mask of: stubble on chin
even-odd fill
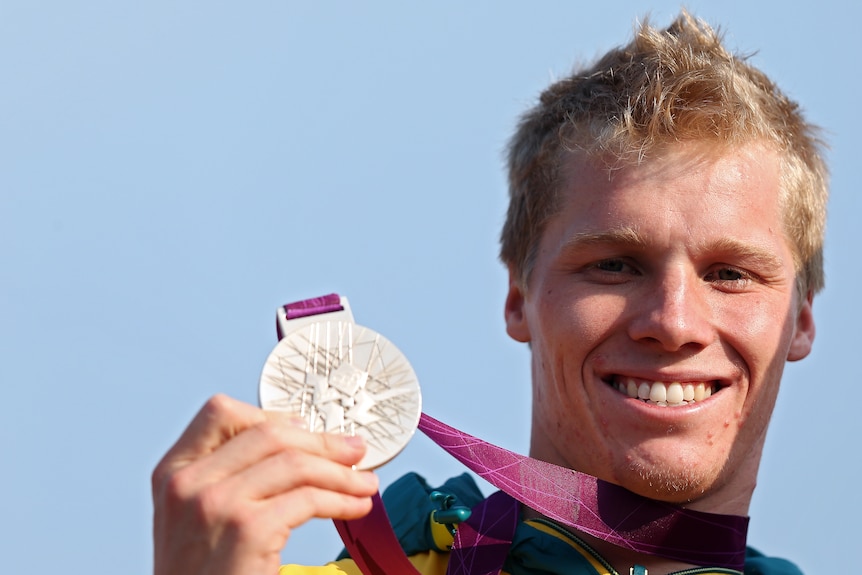
[[[675,503],[688,503],[697,499],[706,493],[709,480],[704,473],[690,466],[672,469],[664,465],[650,464],[640,461],[631,463],[629,470],[630,476],[635,477],[638,488],[632,490],[650,498]]]

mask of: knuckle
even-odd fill
[[[200,487],[197,479],[188,468],[183,468],[163,476],[153,493],[154,505],[157,514],[171,521],[189,521],[195,525],[210,525],[216,522],[216,517],[222,507],[222,502],[219,493],[211,486]]]
[[[253,534],[255,522],[254,515],[254,505],[237,499],[229,486],[222,483],[211,483],[201,486],[197,478],[185,468],[174,473],[165,481],[156,505],[158,512],[169,521],[181,523],[202,532],[231,534],[233,538],[240,537],[248,540]]]
[[[271,421],[264,421],[256,426],[256,431],[260,436],[260,441],[264,441],[266,445],[276,449],[285,449],[289,447],[289,445],[284,433],[280,427],[275,423]]]
[[[231,533],[232,537],[236,542],[241,544],[260,536],[258,523],[256,515],[249,509],[239,509],[234,511],[231,515],[225,518],[225,529]]]
[[[185,504],[193,495],[192,481],[188,470],[185,468],[166,475],[160,482],[159,487],[159,492],[163,500],[170,506],[180,506]]]
[[[293,527],[315,516],[320,516],[319,510],[320,504],[319,500],[320,490],[309,486],[295,488],[291,493],[291,510],[293,515],[300,518]]]
[[[227,414],[232,412],[234,408],[234,400],[224,394],[216,394],[208,399],[204,405],[201,411],[209,415],[216,416]]]
[[[328,433],[317,434],[322,448],[326,453],[335,454],[339,454],[345,450],[345,440],[344,436]]]
[[[193,513],[199,523],[206,525],[212,525],[221,523],[225,523],[225,519],[234,515],[228,506],[222,491],[217,485],[210,485],[205,487],[188,499]]]
[[[370,497],[352,497],[350,500],[345,502],[344,514],[357,517],[365,515],[371,511],[373,505]]]
[[[337,493],[318,490],[313,490],[308,499],[309,513],[318,517],[332,517],[346,519],[359,517],[366,514],[371,508],[371,499],[367,497],[360,497],[343,493]]]
[[[314,477],[308,457],[295,450],[285,450],[277,455],[279,466],[285,469],[294,479],[297,484],[305,484]]]
[[[151,489],[153,494],[157,493],[161,490],[164,483],[169,479],[170,475],[167,463],[164,459],[158,463],[151,474]]]

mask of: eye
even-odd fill
[[[730,268],[723,268],[718,270],[715,274],[717,279],[721,281],[738,281],[746,278],[745,277],[744,274],[738,270]]]
[[[595,264],[596,268],[603,271],[610,272],[620,273],[626,271],[627,265],[623,260],[619,259],[609,259],[607,260],[603,260]]]
[[[750,273],[740,268],[725,266],[716,268],[707,273],[704,279],[715,284],[722,289],[733,291],[745,290],[751,284],[755,277]]]
[[[635,276],[639,275],[639,271],[635,263],[626,258],[608,258],[595,261],[587,266],[584,270],[586,277],[597,283],[604,284],[616,284],[628,282]]]

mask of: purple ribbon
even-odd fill
[[[498,491],[473,508],[470,518],[458,526],[447,567],[446,575],[498,575],[508,555],[520,515],[520,504],[503,491]]]
[[[643,497],[616,485],[573,470],[513,453],[469,435],[422,414],[418,427],[432,440],[482,478],[532,509],[559,523],[627,549],[702,566],[722,567],[742,571],[744,565],[748,517],[701,512]]]
[[[336,311],[344,309],[340,302],[340,295],[334,293],[284,305],[287,320]]]
[[[379,493],[372,497],[373,504],[371,512],[364,517],[350,521],[338,520],[333,521],[351,557],[364,575],[420,575],[407,558],[394,533]]]
[[[498,575],[508,554],[519,518],[519,502],[500,490],[487,498],[475,507],[469,519],[459,525],[448,562],[446,575]],[[421,575],[409,561],[395,535],[379,493],[372,497],[373,506],[369,515],[351,521],[333,520],[350,556],[364,575]]]

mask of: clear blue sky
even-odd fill
[[[501,317],[506,275],[496,260],[496,240],[505,202],[501,152],[517,118],[550,79],[628,39],[635,19],[651,12],[656,22],[666,24],[681,6],[676,1],[634,2],[383,2],[370,6],[346,2],[0,2],[0,384],[4,392],[0,460],[0,571],[18,574],[53,570],[94,575],[151,572],[149,472],[205,399],[218,391],[255,403],[257,378],[274,340],[274,309],[281,303],[333,291],[349,295],[358,321],[381,332],[408,355],[421,381],[427,413],[516,451],[528,449],[528,351],[506,338]],[[860,5],[834,0],[795,4],[745,1],[687,2],[692,12],[726,29],[728,45],[749,54],[828,132],[833,184],[827,254],[828,287],[815,304],[818,332],[814,353],[788,370],[771,430],[752,513],[751,542],[769,553],[792,558],[809,573],[850,572],[858,567],[860,419],[857,401],[860,263],[859,112]],[[397,460],[380,470],[384,483],[414,468],[436,483],[461,470],[436,447],[419,436]],[[284,555],[300,562],[324,562],[340,547],[332,525],[321,520],[296,533]]]

